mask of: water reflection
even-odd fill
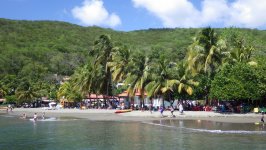
[[[246,133],[253,134],[266,134],[266,130],[263,124],[245,123],[227,123],[211,121],[201,120],[161,120],[159,121],[154,121],[151,123],[150,124],[163,127],[175,128],[180,130],[181,129],[185,130],[190,130],[195,132],[197,131],[198,132],[227,133],[243,133],[248,134]]]
[[[78,120],[60,121],[37,121],[35,125],[29,121],[12,118],[0,117],[0,145],[1,149],[85,149],[100,149],[117,150],[121,149],[134,150],[151,150],[171,150],[176,149],[180,150],[185,149],[194,150],[219,149],[223,150],[236,149],[246,150],[253,149],[263,149],[266,147],[265,138],[265,129],[260,126],[253,124],[235,124],[215,122],[200,120],[161,120],[150,122],[135,122],[101,121]]]

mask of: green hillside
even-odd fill
[[[167,53],[171,54],[171,59],[182,59],[185,55],[187,46],[193,42],[193,38],[201,29],[154,29],[133,31],[127,32],[115,31],[111,29],[106,29],[98,27],[84,27],[63,22],[51,21],[19,21],[3,19],[0,19],[0,70],[1,74],[18,74],[29,65],[35,63],[46,68],[49,73],[52,74],[71,75],[74,69],[87,61],[88,56],[88,52],[92,47],[93,43],[100,35],[105,34],[110,35],[114,43],[121,43],[127,45],[132,49],[139,49],[148,52],[155,48],[165,51]],[[240,31],[243,36],[245,37],[258,49],[257,54],[266,54],[266,31],[245,29],[234,29]],[[231,32],[231,29],[217,29],[217,33]]]

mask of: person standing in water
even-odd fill
[[[43,112],[42,117],[43,121],[45,118],[45,112]]]
[[[24,114],[19,118],[24,119],[28,118],[26,117],[26,113],[22,113]]]
[[[37,121],[37,113],[35,113],[33,117],[34,121]]]

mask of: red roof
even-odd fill
[[[117,95],[119,97],[128,97],[128,93],[129,92],[125,91],[124,92]]]

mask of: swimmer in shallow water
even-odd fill
[[[22,113],[24,114],[19,118],[23,119],[26,119],[27,118],[26,113]]]
[[[45,118],[45,112],[43,112],[42,117],[43,121]]]
[[[34,121],[37,121],[37,113],[35,113],[33,117]]]

